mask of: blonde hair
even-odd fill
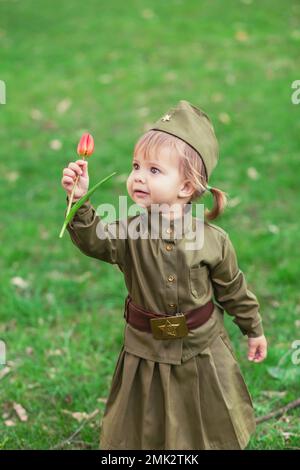
[[[138,154],[143,155],[145,159],[150,158],[151,154],[157,154],[159,148],[165,146],[175,150],[180,159],[180,170],[184,178],[190,181],[195,189],[189,201],[192,202],[202,196],[207,190],[207,177],[204,163],[199,153],[187,143],[176,136],[157,130],[149,130],[139,138],[134,147],[134,157]],[[211,210],[205,209],[204,215],[208,220],[212,220],[218,217],[224,210],[227,204],[227,194],[218,188],[212,187],[211,192],[214,198],[214,205]]]

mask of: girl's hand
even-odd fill
[[[267,356],[267,341],[264,335],[254,338],[248,338],[248,357],[249,361],[258,362],[262,362]]]
[[[89,185],[88,162],[84,160],[78,160],[75,162],[70,162],[67,168],[63,168],[63,176],[61,182],[62,186],[67,193],[68,197],[70,197],[76,178],[79,174],[79,179],[77,185],[75,189],[73,201],[75,201],[79,199],[87,193]]]

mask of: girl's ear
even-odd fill
[[[192,184],[189,180],[185,180],[181,186],[179,192],[179,197],[183,198],[190,197],[191,197],[195,190],[195,189]]]

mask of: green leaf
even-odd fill
[[[95,190],[110,178],[116,174],[118,172],[113,172],[113,173],[106,177],[102,180],[100,181],[94,186],[81,198],[73,205],[69,213],[66,217],[64,222],[60,233],[59,238],[63,238],[62,237],[66,228],[68,224],[73,218],[78,209],[84,204],[95,191]]]

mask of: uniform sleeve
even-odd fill
[[[247,287],[247,283],[243,272],[239,269],[236,252],[227,233],[223,241],[221,258],[211,270],[211,279],[216,300],[224,309],[230,315],[234,316],[233,320],[238,326],[243,334],[249,337],[256,337],[264,335],[262,321],[259,311],[260,306],[256,297]]]
[[[105,224],[97,214],[89,199],[78,209],[71,222],[66,226],[72,241],[85,255],[113,264],[117,264],[122,272],[123,271],[126,247],[126,238],[120,235],[121,231],[124,227],[121,221],[117,220],[110,224]],[[69,200],[67,196],[67,205]],[[74,202],[72,206],[76,203]]]

